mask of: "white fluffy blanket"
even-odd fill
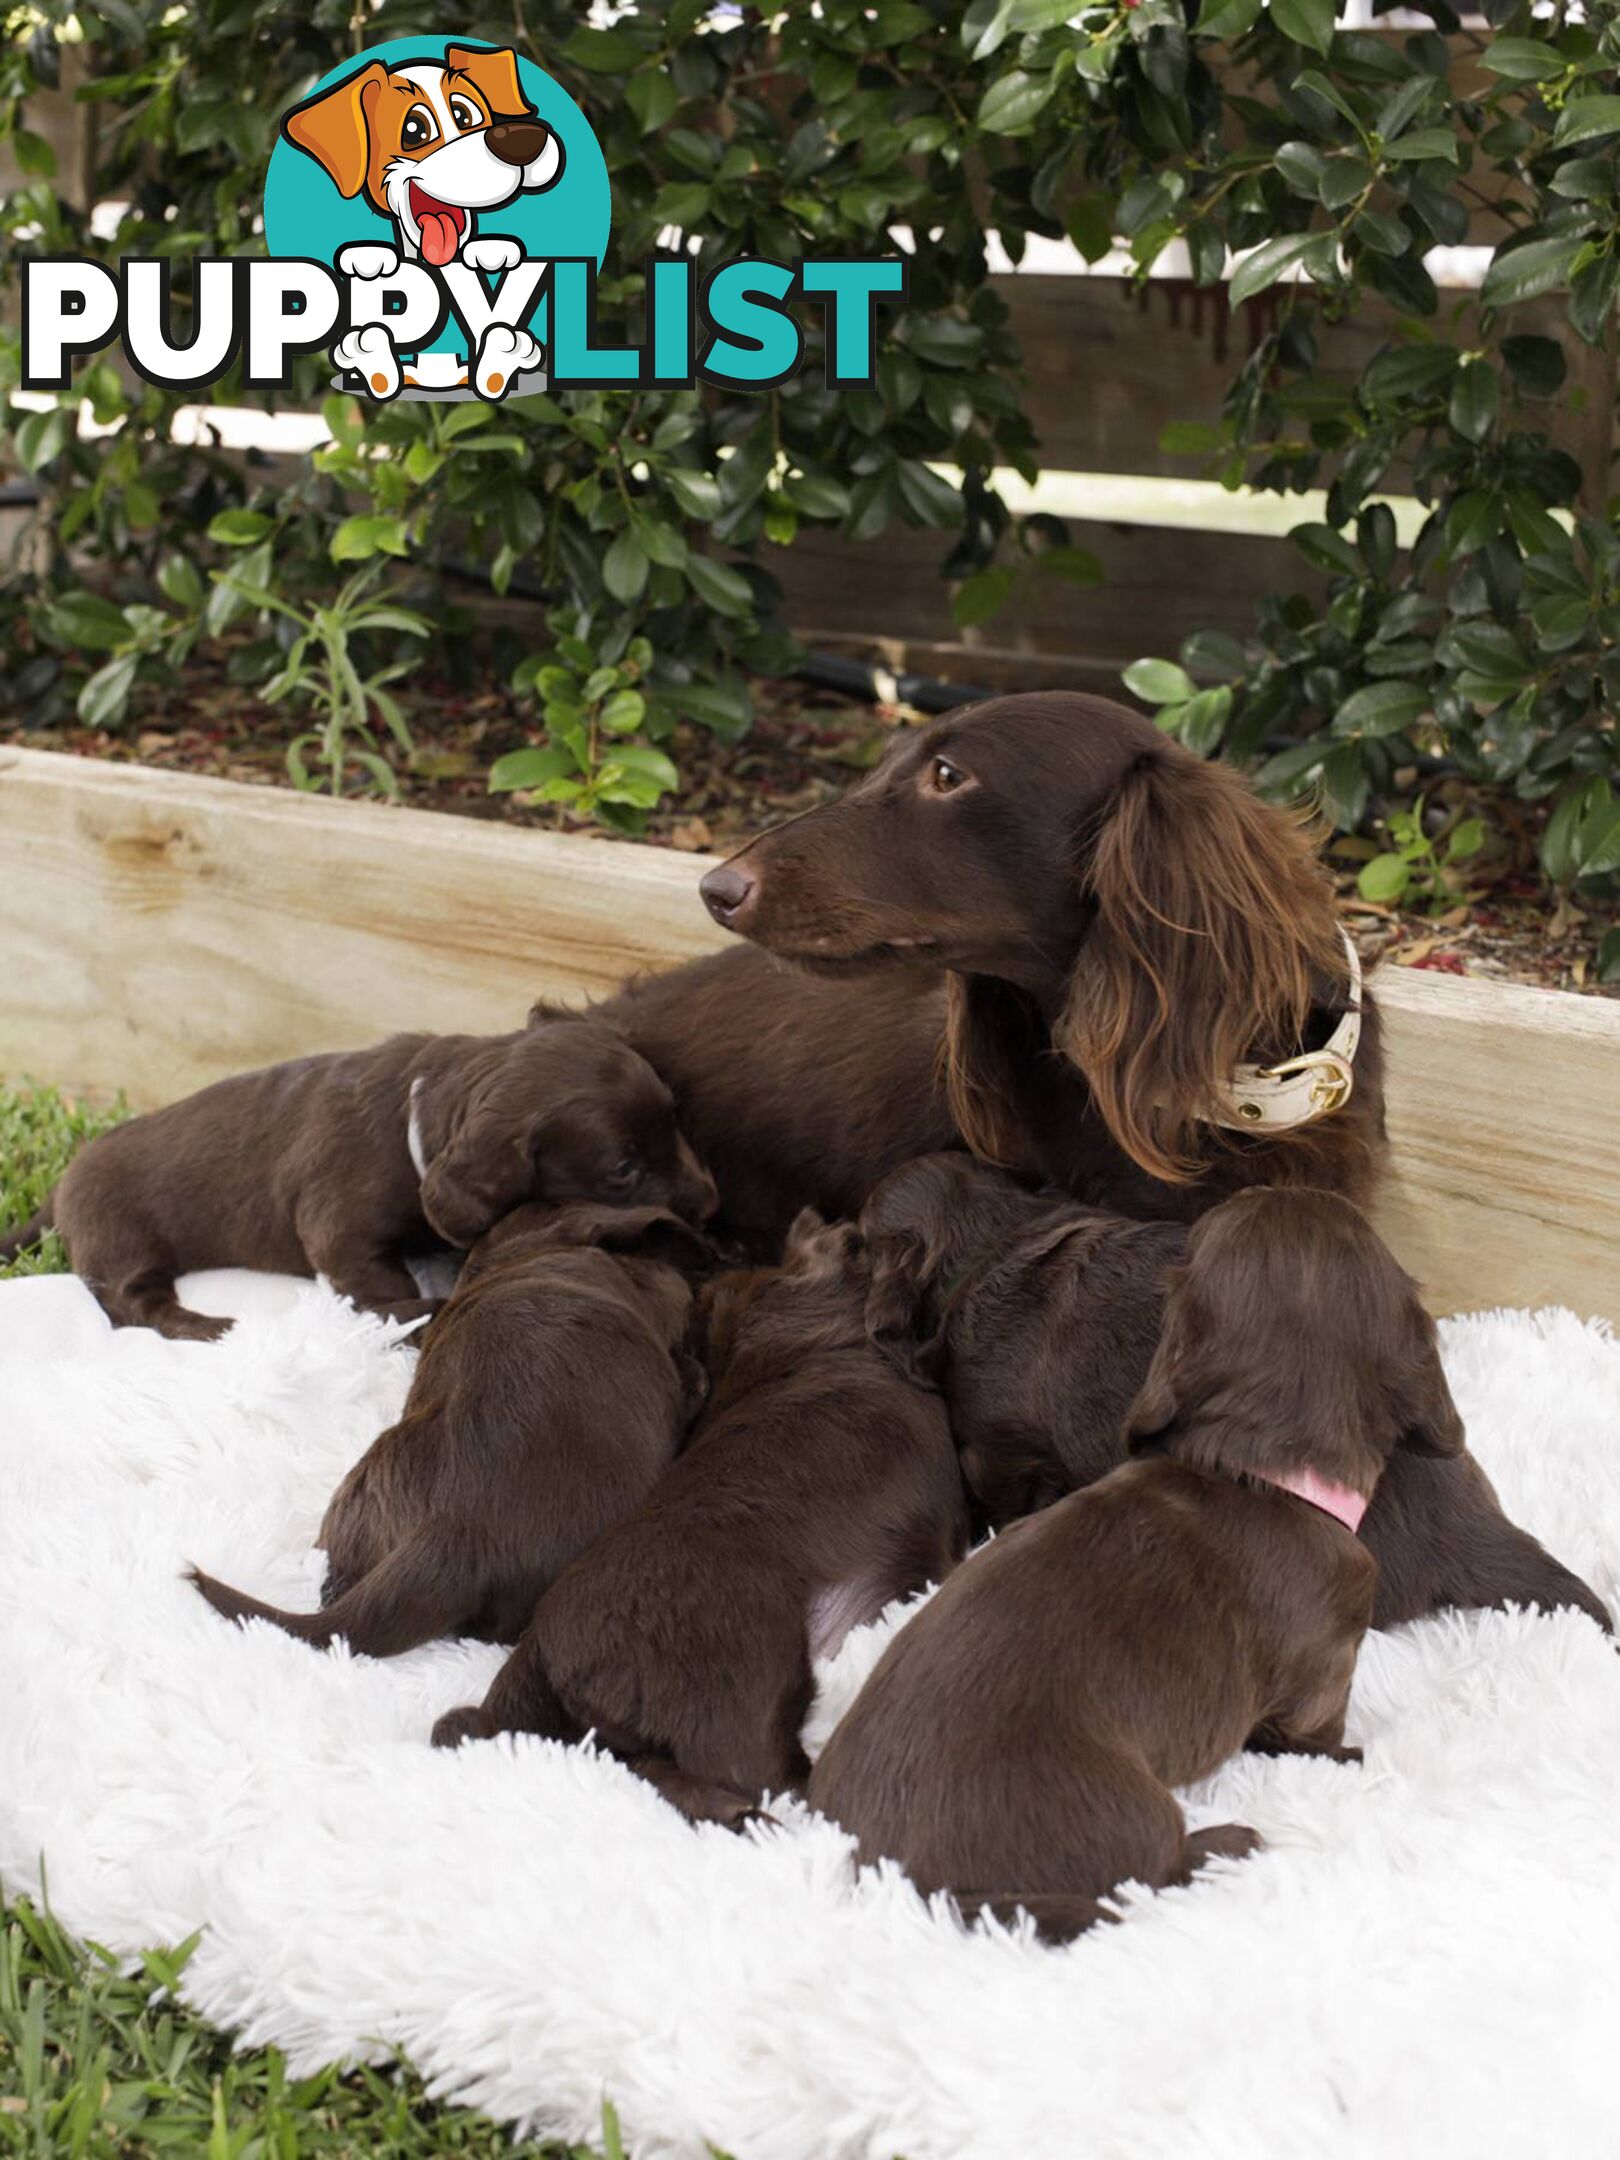
[[[425,1739],[437,1712],[479,1694],[500,1653],[450,1644],[379,1664],[221,1622],[179,1577],[191,1558],[262,1594],[313,1603],[319,1570],[309,1542],[332,1485],[402,1402],[412,1353],[317,1286],[232,1275],[197,1286],[189,1302],[244,1317],[221,1345],[169,1344],[144,1331],[113,1333],[72,1279],[0,1285],[0,1875],[13,1892],[48,1887],[64,1923],[121,1950],[206,1932],[185,1984],[194,2005],[250,2042],[278,2041],[300,2068],[403,2046],[440,2089],[534,2130],[593,2138],[609,2095],[636,2150],[774,2160],[1306,2155],[1470,2160],[1615,2151],[1614,2042],[1620,2027],[1620,1659],[1586,1619],[1459,1614],[1367,1641],[1350,1720],[1365,1768],[1242,1757],[1190,1798],[1194,1818],[1251,1821],[1267,1850],[1130,1909],[1126,1923],[1057,1952],[1000,1931],[966,1932],[891,1876],[854,1877],[841,1835],[799,1810],[747,1837],[690,1828],[614,1762],[532,1741],[434,1753]],[[1475,1444],[1510,1508],[1614,1601],[1620,1582],[1620,1343],[1564,1313],[1479,1316],[1446,1327],[1447,1365]],[[880,1647],[883,1625],[851,1641],[825,1678],[816,1726],[824,1733]]]

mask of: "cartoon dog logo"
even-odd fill
[[[371,63],[289,111],[281,126],[287,141],[319,162],[345,199],[360,197],[394,224],[397,247],[361,242],[340,250],[336,265],[345,276],[392,278],[405,258],[441,268],[457,260],[482,273],[503,273],[524,259],[519,241],[503,235],[476,236],[477,217],[554,186],[564,170],[563,145],[524,95],[514,51],[451,45],[441,61]],[[481,395],[496,394],[541,360],[541,345],[527,330],[491,323],[479,345],[475,376]],[[346,333],[332,350],[335,363],[363,374],[376,388],[379,374],[392,377],[399,366],[386,331],[373,325]],[[433,355],[402,371],[404,383],[451,390],[467,384],[467,368]]]

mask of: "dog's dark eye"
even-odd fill
[[[635,1183],[640,1174],[641,1166],[639,1157],[632,1153],[622,1157],[609,1174],[607,1181],[610,1188],[616,1190],[626,1190]]]
[[[463,97],[457,96],[450,100],[449,109],[452,120],[459,129],[470,131],[480,128],[485,120],[482,112]]]
[[[954,792],[966,783],[969,776],[943,756],[936,756],[932,762],[929,773],[929,784],[932,791],[943,794]]]
[[[401,131],[401,146],[410,151],[422,147],[436,136],[437,130],[431,115],[425,107],[418,105],[412,107],[403,124]]]

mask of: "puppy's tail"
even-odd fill
[[[52,1226],[49,1201],[43,1207],[25,1222],[0,1235],[0,1265],[7,1264],[37,1242]]]
[[[237,1590],[193,1567],[187,1573],[201,1594],[220,1614],[239,1623],[251,1619],[266,1619],[296,1638],[323,1649],[342,1636],[357,1653],[378,1657],[394,1656],[446,1633],[467,1613],[468,1595],[465,1575],[451,1566],[441,1538],[424,1529],[413,1535],[332,1603],[313,1613],[297,1613],[277,1608]]]
[[[1029,1915],[1041,1940],[1054,1945],[1067,1943],[1096,1924],[1118,1924],[1119,1913],[1091,1898],[1079,1894],[1036,1893],[1025,1896],[1008,1893],[959,1893],[955,1900],[965,1922],[990,1915],[1010,1928],[1021,1914]]]

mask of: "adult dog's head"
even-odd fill
[[[972,1146],[992,1161],[1017,1158],[1006,1079],[1007,1031],[995,986],[1010,982],[1040,1007],[1053,1045],[1083,1071],[1107,1127],[1130,1156],[1158,1178],[1185,1179],[1194,1163],[1193,1126],[1223,1114],[1238,1064],[1295,1051],[1313,1003],[1343,985],[1345,965],[1331,898],[1305,820],[1262,802],[1233,770],[1199,760],[1127,708],[1090,696],[1053,693],[1002,698],[964,709],[900,739],[878,770],[839,801],[769,831],[703,879],[703,897],[716,919],[772,951],[821,970],[906,964],[952,975],[947,1070],[956,1120]]]
[[[451,45],[441,60],[366,65],[289,112],[282,125],[286,138],[321,164],[345,198],[362,195],[373,208],[395,221],[407,251],[438,267],[453,261],[473,229],[477,211],[504,207],[521,192],[547,189],[560,176],[564,159],[559,139],[537,116],[522,88],[513,51]]]

